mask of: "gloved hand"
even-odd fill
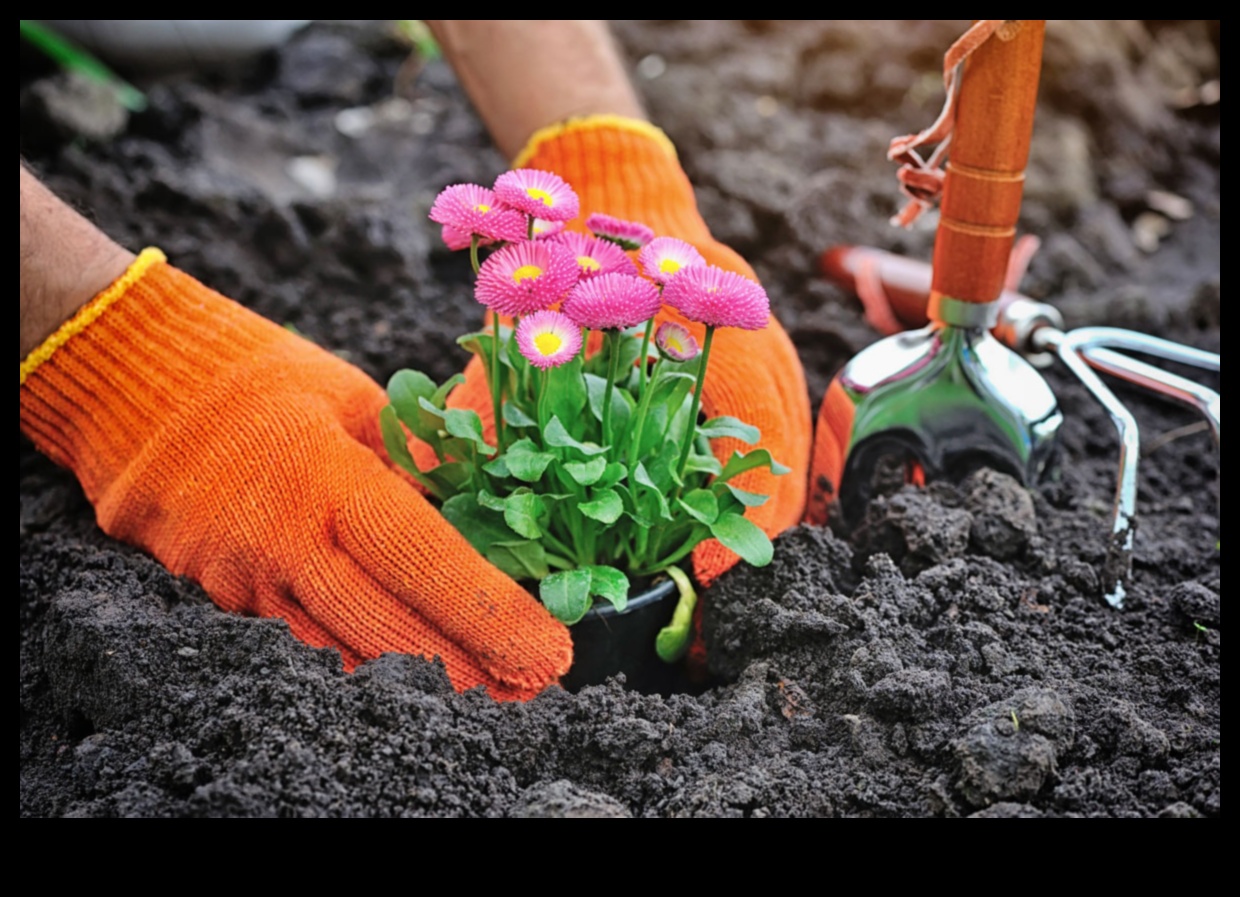
[[[613,116],[593,116],[552,126],[535,133],[512,167],[550,170],[566,180],[578,194],[583,215],[569,226],[584,231],[584,217],[596,211],[651,226],[657,235],[678,237],[694,245],[709,263],[756,279],[752,270],[737,253],[715,240],[698,212],[691,185],[677,161],[674,147],[662,131],[645,122]],[[771,496],[765,504],[747,511],[746,516],[772,537],[800,521],[804,506],[811,433],[810,410],[804,373],[792,342],[774,316],[767,327],[759,332],[720,327],[716,332],[701,405],[707,417],[730,414],[761,429],[761,446],[792,471],[778,478],[765,469],[750,471],[735,480],[737,487]],[[453,392],[448,405],[472,408],[491,427],[491,404],[481,362],[476,357],[466,368],[466,381]],[[740,559],[714,539],[699,544],[692,557],[698,583],[708,586]],[[666,306],[657,320],[674,320],[687,327],[701,343],[705,328]],[[715,451],[722,463],[737,449],[748,452],[752,448],[734,439],[715,440]],[[433,464],[433,452],[415,447],[415,459]]]
[[[151,553],[173,573],[193,578],[225,610],[285,618],[295,636],[312,645],[338,648],[348,669],[387,650],[441,657],[456,689],[485,685],[497,699],[528,699],[567,672],[573,650],[568,632],[532,597],[482,558],[387,462],[377,423],[385,392],[360,370],[221,296],[169,265],[157,250],[146,250],[120,279],[94,299],[22,364],[20,426],[41,451],[76,473],[104,531]]]

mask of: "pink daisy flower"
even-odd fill
[[[551,221],[535,217],[534,221],[533,234],[534,239],[541,239],[551,237],[563,231],[566,225],[566,221]]]
[[[662,305],[658,288],[642,278],[622,273],[609,273],[595,276],[577,283],[563,303],[563,312],[579,325],[592,329],[622,329],[645,322],[656,314]]]
[[[529,241],[508,245],[495,252],[482,263],[475,286],[476,299],[500,315],[524,315],[547,308],[556,302],[578,281],[578,268],[572,255],[564,248],[541,241]]]
[[[586,219],[586,227],[597,237],[615,244],[626,250],[634,250],[642,248],[655,238],[654,231],[644,224],[629,221],[601,213],[593,213]]]
[[[517,327],[516,338],[519,350],[532,365],[541,369],[560,366],[575,358],[582,348],[582,330],[562,313],[544,309],[522,319]]]
[[[691,267],[706,265],[705,259],[693,246],[682,240],[671,237],[660,237],[653,240],[642,249],[638,257],[638,263],[646,275],[658,283],[665,284],[681,270]]]
[[[534,169],[516,169],[500,175],[494,186],[496,196],[506,204],[529,215],[551,221],[566,221],[578,216],[579,202],[577,195],[563,179],[553,173]]]
[[[436,197],[429,214],[431,220],[453,230],[450,234],[445,229],[444,238],[450,248],[467,248],[473,234],[490,241],[520,242],[526,238],[526,220],[518,210],[504,207],[493,192],[476,184],[459,184],[447,187]],[[466,237],[464,247],[459,246],[461,233]]]
[[[684,269],[664,286],[663,299],[689,319],[715,327],[723,326],[754,330],[765,328],[769,317],[769,299],[764,289],[755,282],[735,273],[712,266],[698,266]]]
[[[674,322],[668,321],[661,324],[655,334],[655,341],[658,348],[663,355],[670,360],[678,362],[690,361],[699,354],[700,348],[696,340],[688,330],[683,326]]]
[[[638,271],[631,259],[615,244],[574,232],[565,232],[554,237],[549,241],[562,246],[573,254],[581,271],[581,277],[586,278],[606,273],[623,273],[636,276]]]

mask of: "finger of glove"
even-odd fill
[[[372,578],[343,550],[320,552],[302,570],[292,586],[292,597],[283,601],[281,615],[288,619],[295,635],[310,644],[353,645],[358,660],[373,659],[386,652],[414,653],[431,660],[439,657],[454,688],[463,690],[483,685],[496,700],[523,700],[531,698],[550,682],[539,682],[532,686],[515,686],[498,680],[487,672],[472,655]],[[301,606],[302,612],[291,611],[290,605]]]
[[[293,596],[291,592],[272,587],[259,588],[251,606],[256,614],[264,617],[282,619],[286,621],[293,636],[312,647],[336,649],[341,655],[344,669],[350,672],[366,658],[354,651],[329,630],[312,617]]]
[[[335,514],[335,536],[340,546],[378,585],[410,607],[445,638],[468,653],[489,676],[516,690],[538,691],[566,672],[572,660],[572,643],[566,628],[552,617],[541,604],[483,558],[425,499],[395,482],[388,470],[359,483]]]

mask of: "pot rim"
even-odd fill
[[[618,611],[612,603],[605,601],[595,602],[583,620],[593,615],[606,618],[624,615],[641,609],[651,604],[656,603],[664,599],[669,595],[677,592],[676,582],[668,577],[654,583],[637,595],[631,595],[624,611]]]

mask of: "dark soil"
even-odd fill
[[[392,654],[345,675],[338,655],[298,644],[281,621],[230,617],[146,556],[101,534],[75,480],[20,442],[19,814],[23,816],[365,815],[614,816],[1218,816],[1221,808],[1219,463],[1215,448],[1189,411],[1123,388],[1144,438],[1134,579],[1125,611],[1112,611],[1098,597],[1119,446],[1106,414],[1061,368],[1045,372],[1065,411],[1062,464],[1031,491],[996,473],[881,498],[855,534],[800,528],[779,539],[771,567],[733,571],[707,594],[706,633],[718,684],[699,695],[638,695],[616,681],[571,695],[555,687],[527,705],[497,705],[481,692],[456,695],[437,664]],[[478,320],[463,258],[444,251],[425,214],[438,188],[463,179],[489,183],[504,166],[444,64],[432,63],[393,100],[405,50],[377,26],[316,25],[244,70],[148,84],[152,107],[136,117],[84,115],[63,77],[26,72],[22,86],[22,149],[51,184],[129,248],[153,244],[199,279],[352,360],[382,382],[398,367],[420,366],[442,379],[464,364],[453,338]],[[869,243],[928,258],[933,221],[905,234],[886,225],[899,200],[885,144],[932,121],[941,100],[938,60],[965,23],[625,22],[616,28],[653,116],[676,140],[714,232],[753,261],[801,352],[816,403],[839,365],[875,338],[856,300],[818,278],[816,256],[834,242]],[[1022,226],[1045,240],[1024,289],[1061,307],[1070,325],[1105,323],[1142,329],[1217,351],[1220,340],[1220,107],[1207,82],[1219,77],[1218,23],[1052,23]]]

